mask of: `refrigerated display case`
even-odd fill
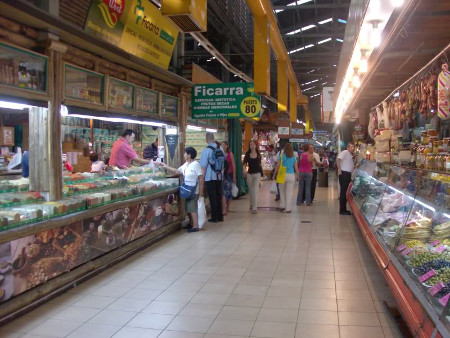
[[[449,308],[450,286],[450,175],[426,170],[416,170],[393,165],[363,161],[357,170],[352,184],[347,193],[350,205],[360,228],[388,282],[411,329],[420,336],[430,336],[435,332],[444,337],[450,336]]]

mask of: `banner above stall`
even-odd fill
[[[220,83],[216,84],[203,84],[195,85],[192,91],[192,118],[197,119],[216,119],[247,118],[258,119],[261,115],[261,100],[260,96],[255,94],[253,83]]]
[[[167,19],[163,17],[159,9],[148,0],[92,0],[85,26],[85,30],[99,38],[121,48],[129,53],[161,67],[167,69],[169,65],[178,34],[178,29]]]

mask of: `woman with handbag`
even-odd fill
[[[299,167],[300,175],[299,182],[299,186],[297,198],[297,205],[302,205],[306,199],[306,205],[310,206],[312,202],[311,197],[311,185],[313,174],[312,166],[314,161],[314,147],[308,144],[304,144],[304,153],[300,154]]]
[[[283,146],[283,151],[280,155],[280,159],[276,167],[273,178],[279,183],[280,195],[280,211],[282,212],[291,213],[291,208],[294,186],[296,180],[298,180],[298,176],[297,159],[294,155],[293,148],[291,143],[288,143]]]
[[[244,175],[247,179],[248,187],[249,185],[250,205],[250,209],[254,215],[257,213],[258,201],[258,196],[261,179],[263,176],[263,172],[261,162],[262,157],[261,156],[256,142],[252,140],[249,145],[249,148],[245,155],[243,163],[244,168]]]
[[[236,173],[234,156],[229,147],[228,142],[224,141],[221,144],[221,148],[225,155],[225,160],[223,179],[223,190],[222,205],[223,209],[222,214],[225,215],[229,212],[231,201],[233,197],[232,191],[233,187],[233,184],[236,184]]]
[[[199,231],[198,220],[197,202],[199,197],[203,196],[203,189],[204,181],[201,167],[199,162],[195,161],[198,152],[192,147],[187,147],[185,150],[184,158],[186,162],[178,169],[173,168],[164,163],[160,163],[159,166],[161,166],[165,169],[183,177],[183,183],[180,187],[180,197],[185,198],[185,210],[190,220],[190,225],[188,228],[188,232],[195,232]]]

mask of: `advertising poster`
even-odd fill
[[[196,84],[192,90],[192,119],[214,119],[237,118],[246,118],[259,119],[261,116],[261,100],[260,96],[255,94],[253,83],[221,83],[217,84]]]
[[[0,303],[12,297],[14,293],[14,283],[13,279],[12,266],[11,251],[10,242],[6,243],[0,244]]]
[[[14,295],[17,295],[27,290],[61,274],[84,262],[81,247],[82,249],[81,221],[67,226],[59,227],[54,229],[48,230],[10,242],[14,290]]]
[[[148,0],[92,0],[85,26],[85,30],[99,38],[121,48],[129,53],[161,67],[167,69],[169,65],[173,51],[178,35],[178,28],[170,21],[162,15],[159,9]]]

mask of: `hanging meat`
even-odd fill
[[[385,125],[382,112],[380,106],[377,106],[376,109],[378,124],[378,129],[382,129],[385,128]]]
[[[374,140],[375,134],[375,132],[377,128],[376,113],[372,111],[369,115],[368,134],[371,139]]]
[[[436,74],[431,74],[428,81],[428,97],[427,106],[429,111],[432,110],[436,110],[437,108],[437,95],[436,91],[437,87],[437,78]]]
[[[425,115],[426,115],[427,111],[428,93],[428,85],[426,80],[422,80],[421,83],[421,97],[420,114]]]
[[[390,129],[391,127],[391,123],[389,115],[388,107],[388,103],[385,101],[382,102],[383,112],[383,116],[384,120],[385,128]]]
[[[450,108],[450,73],[448,69],[448,64],[446,63],[442,65],[442,71],[439,75],[438,82],[438,116],[443,120],[450,119],[450,112],[449,114]]]
[[[395,130],[399,130],[401,127],[400,117],[400,113],[402,105],[399,99],[397,98],[393,101],[395,101],[394,110],[394,128]]]

